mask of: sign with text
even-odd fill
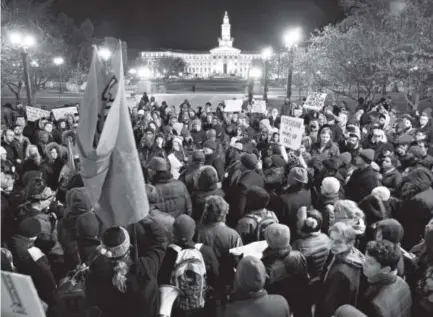
[[[264,100],[255,100],[253,104],[252,103],[252,108],[251,112],[254,113],[259,113],[264,114],[266,111],[266,101]]]
[[[41,317],[46,317],[40,300],[32,280],[30,276],[14,273],[3,271],[1,271],[1,312],[1,316],[8,317],[20,317],[24,316]]]
[[[224,103],[225,105],[224,112],[241,112],[242,108],[243,100],[241,99],[235,99],[233,100],[225,100]]]
[[[43,117],[49,118],[50,114],[50,112],[49,111],[34,107],[28,106],[26,106],[26,112],[28,121],[34,122]]]
[[[79,114],[78,113],[77,107],[73,106],[69,107],[52,109],[52,110],[55,120],[64,119],[67,114],[73,114],[75,117],[75,114]]]
[[[284,146],[289,148],[293,150],[297,150],[300,148],[304,131],[304,119],[287,116],[281,116],[280,135],[280,141]]]
[[[327,95],[326,93],[314,92],[309,92],[306,100],[303,106],[305,108],[309,110],[319,111],[323,108],[325,100]]]

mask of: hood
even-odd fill
[[[84,187],[80,187],[78,188],[74,188],[68,191],[66,195],[66,202],[67,206],[71,213],[80,214],[88,211],[93,207],[88,193],[87,191]]]
[[[217,171],[214,167],[209,165],[206,165],[201,168],[199,173],[197,187],[198,185],[198,190],[201,191],[205,192],[210,191],[217,189],[218,177]]]
[[[389,219],[385,219],[377,222],[376,225],[376,230],[380,229],[380,230],[382,234],[382,239],[385,239],[390,241],[394,243],[400,243],[402,239],[404,234],[404,231],[403,226],[396,220],[391,218]]]
[[[364,255],[357,249],[353,247],[346,253],[340,254],[336,256],[343,262],[349,265],[359,269],[362,269],[363,263],[365,259]]]
[[[262,261],[256,258],[251,256],[247,256],[242,259],[239,263],[236,273],[235,277],[234,286],[235,293],[252,293],[260,291],[264,288],[267,276],[265,267]]]

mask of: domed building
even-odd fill
[[[231,37],[231,27],[227,11],[225,13],[221,29],[221,38],[218,38],[219,46],[210,50],[209,52],[194,52],[169,50],[149,51],[144,51],[140,52],[140,59],[151,64],[159,58],[169,56],[182,58],[186,62],[186,66],[184,72],[194,76],[206,78],[209,77],[240,77],[247,78],[253,60],[262,58],[259,52],[254,52],[250,53],[241,51],[240,49],[233,47],[234,38]]]

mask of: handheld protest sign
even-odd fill
[[[52,112],[54,116],[55,120],[63,119],[65,118],[67,114],[72,114],[74,115],[78,113],[77,107],[75,106],[70,106],[72,107],[68,107],[52,109]]]
[[[265,114],[266,112],[266,101],[264,100],[255,100],[252,106],[251,112],[254,113],[258,113]]]
[[[26,106],[26,108],[27,120],[31,122],[37,121],[39,119],[45,117],[45,118],[49,118],[50,117],[50,113],[49,111],[34,107],[28,106]]]
[[[287,116],[281,116],[280,135],[280,141],[284,146],[293,150],[298,150],[302,143],[302,139],[304,131],[304,119]]]
[[[225,105],[224,112],[241,112],[242,108],[243,100],[241,99],[235,99],[233,100],[225,100],[224,103]]]
[[[306,100],[303,106],[305,109],[310,110],[319,111],[323,108],[325,100],[327,95],[326,93],[314,92],[309,92]]]
[[[42,317],[46,317],[40,300],[32,280],[30,276],[14,273],[3,271],[1,271],[2,286],[1,287],[1,316],[8,317],[19,317],[23,316]]]

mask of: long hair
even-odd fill
[[[120,292],[125,293],[127,290],[127,275],[129,272],[130,267],[132,263],[132,261],[129,252],[125,255],[125,256],[120,259],[116,261],[113,270],[114,270],[114,274],[112,278],[112,282],[113,286],[117,288]]]

